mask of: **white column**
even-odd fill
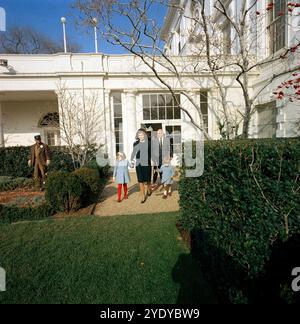
[[[211,111],[209,113],[209,134],[212,138],[214,140],[218,140],[221,138],[220,131],[219,129],[217,116],[221,117],[223,115],[219,113],[222,109],[220,102],[221,102],[219,90],[217,88],[213,88],[209,90],[209,106],[211,107]]]
[[[63,122],[64,114],[62,113],[61,102],[58,91],[55,91],[57,97],[58,107],[59,118],[60,124],[59,123],[60,137],[60,145],[65,146],[67,146],[66,136],[64,131]]]
[[[106,150],[109,156],[109,160],[113,162],[114,158],[115,152],[114,154],[113,139],[114,134],[113,131],[113,126],[112,122],[113,122],[112,112],[111,103],[110,90],[104,90],[104,102],[105,122],[105,138]]]
[[[198,133],[198,129],[192,123],[190,118],[186,113],[182,112],[182,136],[183,142],[188,141],[194,140],[196,137]],[[197,126],[201,124],[201,119],[199,113],[196,108],[193,104],[189,99],[182,95],[181,98],[181,103],[183,107],[187,110],[193,119]],[[199,97],[197,97],[197,93],[191,90],[192,91],[185,91],[188,96],[196,103],[199,103],[200,101]]]
[[[3,125],[2,110],[2,104],[0,100],[0,147],[4,147],[5,146],[4,143],[4,136]]]
[[[124,150],[127,155],[129,159],[132,152],[133,144],[135,140],[135,136],[137,131],[137,117],[136,96],[137,92],[134,90],[126,90],[124,91],[125,97],[125,104],[123,104],[123,123],[124,135],[123,133],[124,139]]]

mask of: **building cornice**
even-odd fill
[[[155,73],[148,72],[139,73],[117,72],[110,73],[63,73],[55,74],[57,73],[49,74],[20,74],[10,75],[6,74],[6,75],[0,74],[0,79],[25,79],[31,78],[36,79],[40,78],[40,79],[68,77],[96,77],[115,78],[119,77],[126,78],[131,78],[135,77],[139,78],[148,77],[156,77]],[[181,73],[180,76],[183,77],[195,78],[200,77],[212,77],[212,73],[208,72],[204,72],[198,73],[193,72],[187,73],[189,72]],[[222,76],[235,76],[237,71],[227,71],[225,72],[221,72],[217,75]],[[174,73],[162,72],[158,73],[162,77],[174,77]],[[249,73],[249,75],[256,76],[260,74],[260,72],[253,71]]]
[[[12,74],[8,73],[0,74],[0,79],[4,79],[9,78],[13,79],[24,78],[50,78],[69,77],[104,77],[108,74],[105,72],[100,72],[92,73],[94,72],[78,73],[71,73],[65,72],[67,73],[61,72],[63,73],[20,73]]]
[[[182,3],[182,0],[170,0],[168,5],[169,5],[168,11],[166,16],[164,20],[164,24],[162,28],[160,36],[162,40],[167,41],[170,31],[172,24],[172,23],[174,20],[179,9],[175,7],[178,6]]]

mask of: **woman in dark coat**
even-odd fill
[[[152,192],[150,187],[151,181],[152,170],[151,165],[151,142],[148,138],[146,130],[141,128],[137,131],[136,140],[133,146],[133,151],[131,157],[132,164],[134,159],[136,159],[136,172],[138,180],[140,187],[141,198],[141,203],[145,203],[147,196],[150,196]],[[147,185],[147,195],[145,195],[145,185]]]

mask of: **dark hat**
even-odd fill
[[[39,135],[37,135],[33,137],[35,138],[33,139],[37,140],[41,140],[41,136]]]

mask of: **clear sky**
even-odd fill
[[[11,26],[29,26],[39,31],[44,34],[49,35],[54,40],[58,40],[62,42],[62,27],[59,19],[63,16],[67,18],[67,34],[70,41],[78,43],[81,47],[83,52],[94,52],[94,45],[93,34],[88,32],[87,30],[78,30],[75,26],[74,19],[71,14],[71,9],[70,7],[74,0],[0,0],[0,7],[3,7],[6,11],[7,29]],[[123,49],[109,44],[104,40],[100,38],[99,41],[99,51],[106,53],[126,53]],[[155,12],[156,19],[161,21],[165,15],[165,12]]]

